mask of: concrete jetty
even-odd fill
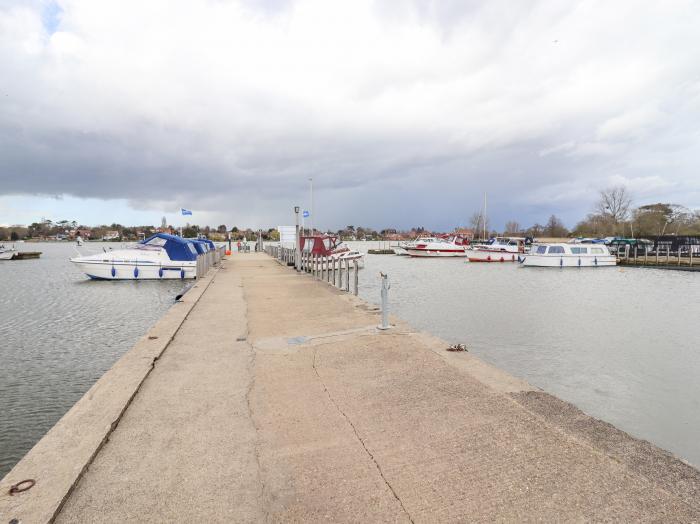
[[[466,353],[447,353],[448,344],[393,317],[390,331],[376,330],[380,313],[372,305],[282,265],[264,254],[235,254],[191,290],[64,417],[0,483],[0,522],[113,522],[136,521],[256,522],[263,521],[411,522],[460,521],[583,521],[594,520],[691,522],[700,520],[700,472],[668,453],[628,435]],[[10,486],[29,477],[37,482],[30,490],[9,496]]]

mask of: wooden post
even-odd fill
[[[356,297],[358,294],[359,281],[358,266],[358,261],[354,259],[353,263],[354,267],[354,286],[353,293]]]
[[[644,264],[646,267],[648,260],[648,246],[649,245],[645,244],[644,259]]]
[[[345,258],[346,274],[345,291],[350,293],[350,276],[349,261]]]
[[[681,266],[681,247],[679,243],[677,250],[677,259],[678,257],[677,265],[680,266]]]
[[[327,260],[327,275],[326,282],[329,283],[331,282],[331,266],[330,266],[332,259],[333,261],[335,260],[331,257],[330,256]]]
[[[692,267],[693,263],[693,245],[692,243],[689,247],[689,267]]]
[[[670,262],[670,245],[667,245],[666,254],[666,264],[668,265]]]
[[[634,251],[634,265],[637,265],[638,250],[638,246],[636,245],[635,244]]]

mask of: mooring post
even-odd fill
[[[634,265],[637,265],[638,250],[638,246],[635,245],[634,250]]]
[[[679,243],[677,250],[677,259],[678,257],[677,265],[680,266],[681,266],[681,254],[682,248],[681,250],[681,246]]]
[[[350,293],[350,275],[349,260],[345,259],[346,273],[345,291]]]
[[[388,316],[389,316],[388,291],[390,289],[390,285],[388,279],[388,275],[380,272],[380,276],[382,280],[381,291],[381,314],[382,316],[381,325],[377,328],[381,330],[386,330],[390,328]]]
[[[354,272],[354,284],[353,293],[356,297],[358,295],[359,279],[358,269],[359,269],[357,260],[353,260]]]

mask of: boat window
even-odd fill
[[[164,246],[167,240],[159,237],[154,237],[145,243],[146,245],[159,246]]]
[[[564,248],[561,246],[550,246],[549,249],[548,253],[551,254],[564,254],[565,252]]]
[[[547,247],[545,246],[538,246],[537,249],[537,254],[545,254],[547,249]]]
[[[601,248],[592,248],[591,251],[592,254],[603,254],[604,252],[605,251]]]
[[[572,246],[571,251],[573,254],[586,254],[588,253],[588,249],[585,247],[573,247]]]

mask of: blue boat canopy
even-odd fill
[[[199,239],[188,239],[194,246],[198,253],[201,254],[208,252],[209,250],[208,244],[207,244],[203,241]]]
[[[171,260],[176,261],[195,261],[197,258],[197,250],[191,241],[177,236],[164,233],[157,233],[139,243],[145,245],[163,247]]]

